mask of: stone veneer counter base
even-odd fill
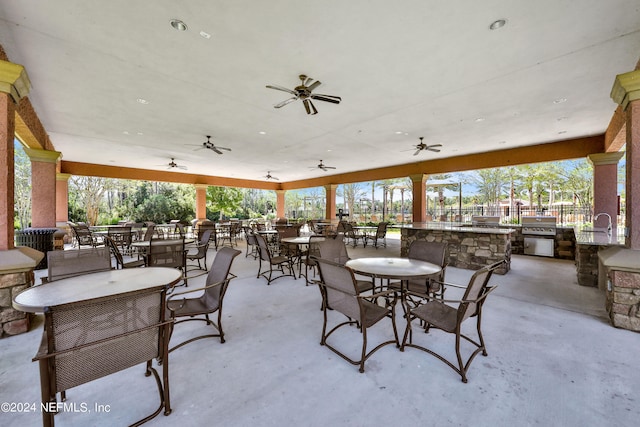
[[[496,270],[496,274],[505,274],[510,270],[511,254],[511,235],[516,231],[508,228],[490,228],[461,226],[454,223],[413,223],[412,225],[398,226],[401,231],[401,256],[407,256],[409,245],[415,240],[422,240],[448,243],[448,265],[459,268],[476,270],[499,261],[504,261],[504,265]]]

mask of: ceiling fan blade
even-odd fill
[[[434,152],[439,152],[442,150],[428,147],[427,149],[426,147],[426,150]]]
[[[310,97],[315,100],[317,100],[334,103],[335,104],[339,104],[342,98],[338,97],[329,97],[325,95],[313,95],[313,93]]]
[[[413,154],[414,156],[418,155],[421,150],[422,149],[416,149],[415,153]]]
[[[308,100],[307,98],[308,103],[310,106],[313,112],[311,113],[314,115],[318,113],[318,112],[314,105],[309,98]]]
[[[220,147],[218,146],[215,148],[222,150],[228,151],[232,151],[232,149],[224,147]]]
[[[297,96],[293,96],[295,97],[290,98],[275,105],[274,104],[274,108],[280,108],[290,103],[296,101],[299,97]]]
[[[214,147],[216,146],[212,147],[211,146],[211,150],[218,154],[221,154],[219,155],[224,154],[220,151],[219,151],[218,147]]]
[[[427,148],[431,148],[442,147],[442,144],[435,144],[431,145],[428,145]]]
[[[323,167],[326,169],[324,170],[329,169],[336,169],[336,167],[327,166]]]
[[[307,114],[311,114],[310,105],[309,107],[310,101],[308,99],[304,99],[303,102],[304,106],[306,110]]]
[[[281,86],[273,85],[266,85],[267,88],[283,91],[297,96],[297,94],[296,92],[292,90]]]
[[[332,95],[322,94],[311,94],[311,97],[315,99],[318,98],[327,98],[332,99],[336,101],[341,101],[341,97]]]
[[[309,91],[313,91],[314,89],[320,85],[321,85],[321,82],[317,80],[316,81],[311,84],[312,85],[307,86],[307,88]]]

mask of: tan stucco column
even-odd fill
[[[55,151],[25,148],[25,152],[31,158],[32,178],[32,214],[31,223],[32,227],[56,227],[56,165],[62,153]]]
[[[325,218],[330,221],[335,220],[336,210],[336,200],[337,184],[329,184],[324,186],[326,193],[326,214]]]
[[[68,181],[72,174],[60,173],[56,173],[56,225],[60,226],[65,225],[68,221]]]
[[[6,61],[0,59],[0,251],[14,248],[14,187],[15,183],[14,172],[14,147],[16,107],[20,100],[28,95],[30,88],[30,82],[23,66]]]
[[[624,154],[624,152],[614,152],[612,153],[601,153],[589,155],[587,159],[592,163],[594,171],[594,215],[601,213],[605,213],[609,214],[612,220],[612,225],[615,230],[617,223],[618,205],[617,172],[618,163]],[[594,227],[606,227],[608,224],[608,218],[602,216],[598,218],[597,223],[594,220]]]
[[[208,184],[195,184],[196,196],[196,204],[195,215],[196,219],[206,219],[206,201]]]
[[[285,203],[285,198],[286,190],[275,190],[277,199],[276,202],[276,217],[279,218],[286,218]]]
[[[425,201],[426,193],[426,184],[427,174],[415,174],[409,176],[413,184],[412,190],[413,198],[413,212],[413,222],[426,222],[426,205]]]
[[[626,115],[626,225],[627,229],[626,236],[626,246],[632,249],[640,250],[640,70],[630,72],[616,76],[611,95],[612,99],[619,104]]]

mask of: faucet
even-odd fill
[[[603,213],[598,213],[594,218],[594,226],[597,219],[602,215],[606,215],[608,218],[607,234],[611,235],[612,229],[612,221],[611,217],[608,213],[602,212]]]

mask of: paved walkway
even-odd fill
[[[257,261],[244,257],[244,244],[232,270],[239,277],[232,281],[225,302],[223,319],[227,340],[225,345],[214,339],[196,341],[170,354],[170,379],[173,413],[167,417],[160,415],[148,425],[167,426],[447,426],[633,426],[640,420],[640,334],[610,327],[604,311],[604,296],[599,290],[577,286],[574,262],[514,255],[510,273],[493,277],[499,288],[485,303],[484,329],[489,357],[477,356],[469,372],[469,382],[463,385],[456,373],[435,358],[411,348],[402,353],[390,345],[378,351],[367,361],[365,374],[319,344],[322,320],[319,289],[286,277],[267,286],[265,279],[256,279]],[[109,405],[109,413],[61,413],[55,417],[57,426],[102,426],[125,425],[141,418],[158,405],[154,379],[144,377],[142,365],[67,391],[68,402]],[[38,365],[31,360],[40,342],[41,320],[30,333],[0,340],[0,402],[39,402]],[[41,424],[40,413],[4,413],[0,415],[1,426],[36,426]],[[389,238],[389,249],[349,248],[351,257],[399,254],[399,241]],[[435,331],[425,336],[438,351],[450,353],[454,345],[450,337]],[[175,340],[202,332],[205,323],[193,322],[176,326]],[[449,267],[446,280],[465,283],[472,272]],[[340,342],[356,354],[360,337],[355,328]],[[370,343],[389,338],[391,330],[384,326],[371,328]],[[189,280],[191,288],[205,278]]]

